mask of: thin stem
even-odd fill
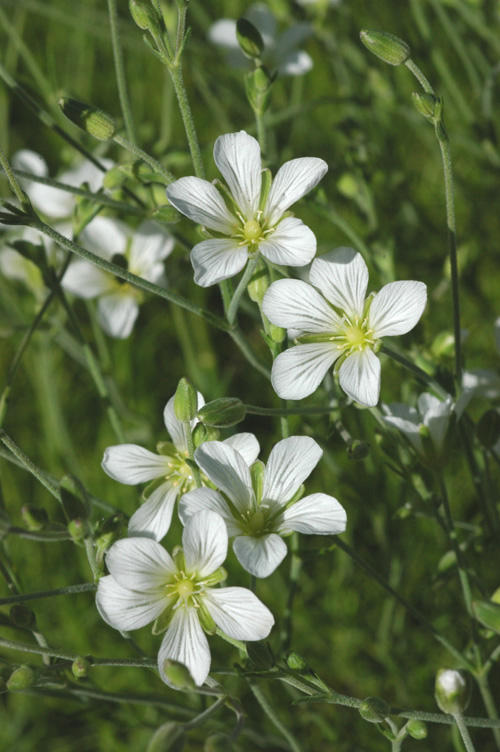
[[[461,737],[467,752],[475,752],[475,748],[472,741],[466,724],[463,716],[460,712],[454,713],[454,718],[457,726],[460,732]]]
[[[76,654],[67,653],[51,647],[44,647],[22,643],[0,638],[0,646],[19,651],[41,655],[45,655],[73,662],[80,656]],[[157,668],[157,662],[150,660],[136,660],[108,658],[97,658],[89,655],[88,660],[95,666],[121,666],[136,667]]]
[[[268,149],[268,145],[267,132],[266,127],[264,121],[264,114],[259,112],[256,109],[255,113],[257,132],[257,136],[261,149],[263,159],[265,159],[267,155]]]
[[[422,381],[429,386],[441,397],[445,399],[449,396],[447,392],[428,374],[409,360],[384,344],[381,351],[388,356],[410,371],[421,381]]]
[[[52,530],[32,531],[22,528],[14,526],[10,526],[3,530],[0,525],[0,528],[5,535],[15,535],[20,538],[39,541],[42,542],[57,542],[71,540],[71,534],[66,530]]]
[[[108,0],[108,7],[111,35],[116,75],[120,103],[128,138],[131,142],[136,143],[136,138],[132,114],[126,81],[123,56],[118,25],[117,8],[116,0]]]
[[[182,72],[182,65],[179,61],[175,67],[171,65],[167,66],[171,76],[179,106],[189,146],[193,164],[196,176],[203,179],[205,178],[205,172],[200,148],[192,115],[184,83]]]
[[[271,379],[271,374],[269,366],[255,354],[248,343],[247,339],[238,327],[230,329],[229,333],[232,338],[251,365],[269,380]]]
[[[294,752],[302,752],[302,747],[299,745],[295,735],[289,731],[287,727],[280,721],[271,705],[259,686],[251,679],[247,677],[247,681],[254,696],[264,712],[272,723],[286,740],[290,748]]]
[[[26,195],[22,190],[16,178],[8,160],[0,146],[0,163],[8,179],[10,186],[23,207],[32,207]]]
[[[422,86],[425,92],[435,96],[434,91],[430,83],[418,66],[414,62],[410,57],[405,63],[408,68],[415,76]]]
[[[327,415],[337,411],[339,406],[325,407],[300,407],[287,409],[283,408],[268,408],[245,404],[246,413],[259,416],[280,417],[284,417],[296,415]]]
[[[234,293],[227,312],[227,320],[232,325],[236,321],[238,310],[240,299],[245,291],[259,261],[259,255],[257,254],[252,258],[250,259]]]
[[[116,133],[113,137],[114,141],[127,150],[150,165],[151,168],[162,175],[168,185],[176,180],[175,176],[171,173],[160,163],[150,155],[135,144]]]
[[[183,423],[184,434],[188,451],[189,458],[192,464],[190,466],[197,488],[201,488],[203,484],[202,481],[200,471],[195,461],[194,456],[194,451],[195,451],[191,427],[191,425],[189,421]]]
[[[19,459],[24,467],[36,477],[39,482],[57,499],[60,501],[59,492],[55,484],[52,483],[43,472],[32,461],[3,429],[0,429],[0,441],[9,448],[12,453]]]
[[[489,685],[488,674],[489,669],[487,661],[483,667],[483,671],[475,676],[487,714],[490,719],[498,721],[499,717],[495,701]],[[492,731],[498,751],[500,749],[500,728],[493,728]],[[500,645],[498,650],[500,653]]]
[[[288,585],[288,595],[283,617],[283,625],[280,636],[281,646],[281,651],[287,650],[290,645],[292,633],[292,626],[293,604],[298,585],[298,580],[302,567],[302,560],[298,554],[298,534],[294,533],[291,537],[291,552],[290,571]]]
[[[84,592],[95,591],[98,586],[94,583],[85,583],[77,585],[69,586],[62,588],[26,594],[18,594],[0,599],[0,606],[1,606],[28,601],[37,600],[64,595],[70,595]]]
[[[225,705],[227,697],[225,696],[220,697],[208,708],[191,721],[183,725],[184,730],[187,731],[198,727],[202,725],[213,715],[222,707]]]

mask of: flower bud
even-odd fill
[[[430,93],[425,92],[412,92],[412,100],[416,109],[420,114],[429,119],[432,119],[441,114],[441,105],[440,100]]]
[[[256,59],[260,58],[264,49],[264,43],[261,35],[258,29],[250,21],[245,18],[239,18],[236,24],[236,34],[239,45],[243,53],[248,57],[252,59]]]
[[[417,740],[421,740],[426,738],[428,734],[427,726],[424,722],[417,720],[412,719],[406,724],[406,729],[410,737],[411,737]]]
[[[72,539],[75,543],[79,543],[83,541],[87,534],[87,527],[84,521],[77,518],[70,521],[67,526],[67,529]]]
[[[263,115],[268,108],[270,100],[271,87],[276,76],[271,76],[265,67],[260,66],[245,76],[245,87],[248,100],[254,111],[258,114]]]
[[[196,686],[187,666],[177,661],[168,659],[163,663],[163,670],[169,682],[177,689],[195,689]]]
[[[198,411],[197,416],[200,421],[204,424],[218,428],[229,427],[235,425],[240,422],[245,418],[246,410],[244,404],[237,398],[226,397],[214,400],[206,404]]]
[[[13,671],[6,683],[7,689],[13,691],[23,690],[28,688],[32,685],[35,678],[35,673],[31,667],[23,665]]]
[[[467,706],[470,694],[466,675],[463,671],[447,669],[440,669],[436,675],[435,688],[435,698],[438,705],[442,712],[449,714],[461,713]]]
[[[359,708],[359,712],[363,719],[369,722],[376,723],[381,723],[390,713],[390,708],[386,701],[380,698],[374,697],[369,697],[364,700]]]
[[[204,752],[231,752],[234,748],[233,742],[230,737],[225,734],[221,733],[217,733],[208,737],[205,741],[204,748],[203,747]]]
[[[300,655],[292,651],[287,654],[286,659],[285,659],[288,667],[292,670],[297,671],[310,671],[310,668],[306,661]]]
[[[36,507],[31,505],[24,505],[21,509],[21,513],[25,526],[31,531],[38,531],[43,529],[49,523],[49,519],[45,509]]]
[[[262,494],[264,483],[265,466],[263,462],[257,459],[252,465],[250,469],[251,473],[252,485],[255,495],[257,504],[261,504],[260,503],[262,499]]]
[[[218,429],[210,426],[206,426],[206,425],[202,423],[198,423],[195,427],[193,431],[193,442],[196,449],[202,444],[207,441],[218,440],[220,433]]]
[[[361,41],[368,50],[387,63],[393,65],[397,66],[406,62],[410,56],[410,48],[403,40],[389,33],[381,31],[365,30],[361,30],[360,35]]]
[[[363,440],[356,439],[351,442],[347,448],[347,457],[352,460],[363,460],[369,455],[370,451],[370,444]]]
[[[485,627],[495,632],[500,634],[500,604],[490,601],[474,601],[472,604],[472,610],[476,619]]]
[[[177,419],[183,423],[188,423],[194,419],[196,415],[198,403],[198,398],[197,391],[188,378],[182,377],[179,382],[174,397],[174,409]]]
[[[72,666],[72,671],[73,675],[77,678],[83,678],[87,676],[91,667],[91,662],[87,659],[83,657],[79,656],[73,661]]]
[[[22,604],[15,604],[10,610],[9,617],[13,625],[19,628],[28,629],[33,629],[36,625],[36,618],[34,612]]]
[[[139,28],[143,30],[152,30],[159,31],[159,27],[158,16],[153,8],[147,0],[129,0],[129,9],[134,21]]]
[[[115,120],[108,114],[102,110],[91,105],[80,102],[66,97],[59,98],[59,105],[64,115],[76,125],[90,135],[99,140],[106,141],[112,138],[116,132],[117,126]]]
[[[174,224],[180,221],[181,215],[179,211],[169,204],[165,204],[156,208],[152,213],[152,218],[157,221],[163,223],[170,224]]]
[[[247,287],[247,291],[252,301],[261,305],[264,295],[271,283],[268,267],[261,257],[259,258],[254,272]]]
[[[481,445],[487,449],[491,449],[497,442],[500,437],[500,415],[498,411],[494,409],[490,409],[483,414],[476,425],[476,435]]]
[[[255,667],[260,670],[267,670],[272,668],[275,662],[273,654],[269,643],[260,641],[252,642],[246,642],[248,657],[253,665]]]
[[[151,738],[147,747],[146,752],[182,752],[185,745],[185,733],[182,725],[176,722],[169,721],[158,728]]]

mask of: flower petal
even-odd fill
[[[328,170],[328,166],[324,160],[312,157],[305,157],[291,160],[285,163],[278,171],[272,183],[264,212],[268,226],[273,226],[288,208],[315,187]]]
[[[157,597],[150,592],[138,592],[122,586],[111,576],[105,576],[100,579],[96,596],[96,606],[102,618],[110,625],[116,629],[124,631],[128,631],[140,628],[153,621],[162,613],[166,605],[164,599]]]
[[[268,535],[257,538],[246,536],[240,536],[235,538],[233,542],[233,549],[236,556],[243,568],[251,574],[257,577],[262,578],[269,576],[279,565],[285,557],[287,553],[287,547],[283,539],[278,535],[273,533]]]
[[[21,182],[34,206],[44,214],[52,218],[63,218],[71,214],[75,201],[74,196],[63,190],[22,178]],[[47,177],[49,173],[45,160],[37,153],[28,149],[22,149],[14,154],[12,160],[12,166],[16,169],[31,173],[41,177]]]
[[[304,436],[293,436],[279,441],[272,449],[266,466],[262,496],[263,501],[271,500],[283,505],[290,501],[301,485],[318,463],[323,453],[321,448],[313,438]]]
[[[244,432],[233,435],[221,442],[231,447],[238,452],[249,466],[253,464],[257,460],[260,449],[259,443],[256,437],[251,433]]]
[[[239,46],[236,34],[236,21],[233,19],[224,18],[218,20],[211,25],[208,31],[208,35],[209,41],[216,45],[220,46],[226,49],[231,49],[238,50]]]
[[[451,396],[442,401],[426,393],[419,396],[418,406],[423,416],[423,423],[428,428],[433,443],[437,451],[442,452],[451,414],[453,410],[453,404]]]
[[[249,467],[241,455],[234,449],[225,443],[217,441],[210,441],[201,445],[195,452],[195,459],[198,465],[214,484],[219,489],[227,496],[241,514],[250,508],[253,497],[253,492]]]
[[[420,416],[416,409],[401,403],[392,403],[389,405],[382,405],[384,414],[382,417],[387,424],[404,434],[416,451],[423,454],[424,449],[422,439],[419,432],[419,428],[421,424]]]
[[[227,503],[217,491],[209,488],[198,488],[184,494],[179,501],[178,510],[179,516],[184,526],[190,517],[199,512],[209,510],[214,512],[220,516],[226,524],[227,531],[230,538],[241,533],[240,528],[236,525],[235,520]]]
[[[347,247],[340,247],[314,260],[310,273],[310,281],[325,297],[331,303],[349,315],[362,317],[364,307],[368,282],[368,269],[361,255],[351,248]]]
[[[371,305],[369,313],[369,323],[375,338],[404,334],[412,330],[419,320],[425,308],[427,297],[427,289],[424,283],[416,281],[397,281],[385,285],[375,297]]]
[[[320,343],[318,344],[308,344],[295,346],[278,355],[273,364],[272,371],[272,385],[279,397],[286,399],[301,399],[313,393],[320,384],[328,370],[341,354],[331,343]]]
[[[300,280],[282,279],[272,283],[264,296],[262,306],[263,312],[272,323],[288,329],[296,329],[312,333],[334,332],[341,322],[340,318],[333,309],[314,287]]]
[[[91,263],[84,260],[76,260],[70,264],[63,277],[62,284],[64,289],[79,297],[86,299],[90,299],[109,292],[114,286],[113,276]]]
[[[316,253],[317,245],[315,234],[301,220],[293,217],[287,217],[277,225],[276,230],[258,245],[263,256],[273,263],[292,266],[304,266],[312,261]]]
[[[356,351],[349,355],[341,366],[339,373],[339,379],[340,385],[344,392],[354,400],[362,404],[369,406],[374,406],[378,403],[380,391],[380,373],[381,369],[379,359],[368,347],[361,351]]]
[[[86,248],[102,258],[109,260],[116,254],[124,254],[130,237],[131,237],[131,232],[127,225],[117,220],[106,217],[97,216],[86,226],[80,235],[80,242]]]
[[[177,419],[174,407],[174,396],[167,401],[163,415],[166,428],[177,450],[182,453],[187,452],[187,448],[183,425],[182,422]],[[203,396],[200,392],[197,392],[197,409],[199,410],[205,403]],[[193,429],[198,421],[196,419],[190,422]]]
[[[169,202],[183,214],[193,221],[212,230],[228,235],[232,235],[234,231],[234,226],[238,224],[236,217],[229,211],[221,195],[215,186],[209,182],[193,176],[181,178],[168,186],[166,190]]]
[[[274,617],[267,607],[248,589],[240,587],[225,587],[217,589],[212,588],[206,591],[204,603],[218,627],[227,635],[233,639],[251,641],[264,639],[268,636],[274,623]]]
[[[165,597],[165,586],[177,572],[177,568],[168,552],[157,542],[148,538],[133,537],[120,540],[113,544],[106,555],[106,564],[110,573],[119,585],[140,592],[158,593],[160,598]]]
[[[279,519],[279,531],[281,535],[295,531],[307,534],[318,534],[322,535],[337,534],[344,532],[347,518],[345,510],[335,498],[323,493],[316,493],[303,498],[285,510]]]
[[[236,240],[220,239],[210,239],[201,242],[194,247],[191,252],[191,261],[194,271],[194,282],[200,286],[207,287],[234,276],[244,268],[248,258],[248,246],[239,246]]]
[[[178,661],[187,667],[196,685],[201,686],[207,677],[210,669],[211,657],[207,639],[200,625],[196,609],[187,607],[180,607],[175,612],[161,644],[158,656],[158,666],[161,678],[170,687],[179,689],[170,683],[165,673],[165,661],[170,660]]]
[[[148,221],[141,224],[135,232],[133,238],[129,253],[129,270],[130,272],[150,281],[155,281],[154,277],[158,278],[157,270],[163,271],[163,265],[161,262],[172,252],[174,245],[174,240],[170,233],[161,230],[155,222]]]
[[[214,147],[214,160],[225,180],[237,205],[246,220],[253,219],[258,211],[260,197],[262,177],[261,153],[258,141],[243,130],[236,133],[226,134],[217,138]]]
[[[103,459],[101,464],[104,470],[111,478],[128,485],[134,485],[145,482],[164,476],[168,473],[168,458],[151,452],[145,448],[132,444],[124,444],[109,447],[105,450]]]
[[[187,572],[196,572],[198,577],[204,577],[215,571],[224,561],[227,555],[228,537],[225,521],[213,511],[207,510],[196,513],[188,519],[185,525],[182,538]]]
[[[139,312],[139,306],[136,300],[131,295],[125,294],[120,291],[115,293],[103,295],[98,302],[98,317],[100,325],[107,334],[115,338],[121,339],[125,339],[130,336],[136,319]]]
[[[280,75],[287,75],[294,76],[303,75],[308,72],[313,68],[313,61],[309,54],[303,50],[295,50],[288,53],[281,59],[278,58],[279,62],[278,71]]]
[[[175,502],[179,493],[179,487],[174,487],[169,480],[156,488],[130,519],[128,527],[128,535],[132,537],[139,536],[152,538],[153,540],[160,541],[165,536],[169,529]]]

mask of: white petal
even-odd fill
[[[429,393],[422,393],[418,398],[417,402],[418,410],[421,416],[424,417],[426,413],[430,410],[434,410],[439,407],[442,403],[440,399],[433,395]]]
[[[222,565],[227,555],[228,537],[225,521],[216,513],[209,510],[205,510],[195,514],[188,519],[185,525],[182,538],[187,572],[191,573],[196,572],[198,577],[204,577],[210,574]]]
[[[313,393],[320,384],[328,370],[339,356],[340,352],[330,343],[321,343],[317,344],[308,344],[295,346],[278,355],[273,364],[272,371],[272,385],[279,397],[286,399],[302,399]]]
[[[220,239],[210,239],[201,242],[194,247],[191,252],[191,261],[194,271],[194,282],[200,286],[207,287],[234,276],[244,268],[248,258],[248,246],[239,246],[236,240]]]
[[[288,329],[297,329],[305,332],[316,333],[335,332],[341,321],[339,316],[314,287],[300,280],[282,279],[272,283],[264,296],[262,306],[263,312],[272,323]]]
[[[286,29],[283,33],[279,35],[276,46],[276,53],[283,56],[290,52],[295,51],[297,47],[314,34],[314,27],[309,23],[296,23]]]
[[[124,254],[131,234],[131,232],[127,225],[117,220],[106,217],[97,216],[85,227],[80,236],[81,245],[103,258],[109,260],[116,254]]]
[[[102,463],[103,470],[112,478],[127,485],[134,485],[145,482],[164,476],[168,473],[168,464],[169,458],[153,453],[142,447],[132,444],[125,444],[108,447],[105,451]]]
[[[365,300],[368,281],[368,269],[361,255],[351,248],[347,247],[340,247],[318,258],[313,262],[310,273],[310,282],[334,305],[350,315],[362,316]]]
[[[316,237],[310,228],[303,224],[301,220],[293,217],[288,217],[279,223],[274,232],[259,244],[259,249],[263,256],[273,263],[292,266],[304,266],[313,260],[317,246]]]
[[[276,32],[276,20],[273,14],[265,4],[261,3],[257,3],[250,6],[245,12],[244,17],[248,19],[260,32],[264,39],[265,45],[268,46]]]
[[[294,436],[279,441],[273,448],[269,456],[265,471],[263,491],[262,497],[264,501],[271,500],[283,505],[287,503],[292,498],[306,478],[308,477],[319,461],[323,453],[321,448],[313,438],[304,436]]]
[[[12,165],[14,169],[20,170],[31,173],[37,176],[44,177],[48,177],[48,167],[42,156],[30,149],[21,149],[14,153],[12,157]]]
[[[288,208],[315,187],[328,170],[328,166],[324,160],[311,157],[303,157],[286,162],[278,171],[273,181],[264,212],[269,226],[273,226]]]
[[[354,400],[362,404],[369,406],[374,406],[378,403],[380,391],[380,362],[378,358],[368,347],[361,351],[356,351],[349,355],[340,368],[339,375],[339,379],[340,385],[344,392]]]
[[[249,466],[253,464],[257,460],[260,449],[259,443],[256,437],[251,433],[243,432],[234,435],[223,441],[223,443],[231,447],[238,452]]]
[[[460,400],[462,405],[464,401],[468,402],[472,397],[480,397],[495,400],[500,396],[500,376],[498,372],[490,369],[476,369],[472,371],[466,371],[463,373],[462,384],[463,392]]]
[[[285,510],[278,520],[279,532],[283,534],[295,531],[307,534],[318,534],[322,535],[337,534],[344,532],[347,518],[345,510],[335,498],[323,493],[315,493],[300,500]]]
[[[261,173],[261,155],[259,142],[243,130],[239,132],[228,134],[218,137],[214,146],[214,160],[225,180],[237,205],[245,219],[253,219],[257,212],[259,205],[262,178]]]
[[[243,513],[250,508],[253,496],[253,492],[249,467],[241,455],[225,443],[217,441],[210,441],[201,445],[195,452],[195,459],[198,465],[214,484],[219,489],[231,500],[239,512]]]
[[[230,212],[217,188],[209,182],[196,177],[191,176],[179,179],[167,187],[167,195],[169,202],[183,214],[193,221],[206,227],[226,235],[232,235],[235,226],[238,222],[235,216]]]
[[[207,677],[210,669],[211,658],[207,639],[200,625],[196,609],[180,607],[176,611],[162,641],[158,656],[158,666],[161,678],[168,685],[175,689],[178,688],[170,684],[164,670],[165,661],[172,660],[182,663],[187,667],[196,685],[201,686]]]
[[[287,75],[294,76],[303,75],[311,70],[313,66],[313,61],[309,54],[303,50],[296,50],[288,53],[285,57],[280,60],[277,58],[280,63],[278,69],[279,75]]]
[[[44,214],[53,218],[67,217],[71,214],[75,201],[74,196],[62,190],[22,178],[21,182],[35,207]],[[45,160],[37,153],[27,148],[14,153],[12,160],[12,166],[16,169],[31,173],[41,177],[47,177],[49,173]]]
[[[233,549],[236,556],[243,568],[251,574],[257,577],[262,578],[269,576],[279,565],[285,557],[287,553],[287,548],[282,538],[275,533],[257,538],[246,536],[236,537],[233,542]]]
[[[178,514],[184,526],[190,517],[199,512],[209,510],[214,512],[224,519],[229,538],[240,533],[240,528],[236,525],[235,520],[227,503],[219,493],[212,489],[208,488],[198,488],[184,494],[179,501]]]
[[[62,284],[64,289],[79,297],[86,299],[90,299],[109,292],[114,286],[114,280],[112,275],[104,271],[90,262],[83,260],[76,260],[70,264],[63,277]]]
[[[384,421],[391,426],[405,435],[417,452],[423,453],[423,443],[419,432],[419,428],[421,424],[420,416],[415,408],[399,403],[392,403],[389,405],[383,405],[383,410],[385,414],[382,416]]]
[[[177,450],[182,453],[186,452],[187,448],[183,425],[176,417],[174,406],[174,397],[170,398],[165,407],[163,415],[166,428]],[[200,392],[197,392],[197,409],[199,410],[205,404],[205,400]],[[198,421],[195,418],[190,424],[193,429]]]
[[[385,285],[375,297],[371,304],[369,315],[369,323],[376,338],[404,334],[412,330],[419,320],[426,305],[427,295],[426,285],[422,282],[412,281],[397,281]]]
[[[154,540],[159,541],[165,536],[169,529],[171,521],[174,505],[179,493],[178,487],[174,487],[169,480],[156,488],[130,519],[128,527],[128,536],[139,536],[152,538]]]
[[[100,325],[107,334],[118,339],[125,339],[130,336],[136,319],[139,312],[139,306],[136,300],[131,295],[120,292],[105,295],[100,298],[98,302],[98,317]]]
[[[177,572],[177,568],[168,552],[157,542],[147,538],[134,537],[122,539],[113,544],[106,555],[106,564],[110,573],[119,585],[136,591],[143,592],[157,593],[161,599],[165,592],[165,586]]]
[[[236,22],[232,19],[224,18],[217,21],[211,25],[208,31],[208,39],[214,44],[227,49],[239,49],[236,33]]]
[[[92,191],[97,192],[102,186],[105,173],[101,170],[89,160],[84,160],[68,170],[64,171],[59,178],[61,182],[78,187],[84,183],[88,183]],[[114,166],[114,161],[104,158],[99,159],[100,164],[108,170]]]
[[[269,610],[250,590],[240,587],[214,588],[207,591],[204,603],[218,627],[227,635],[234,639],[248,641],[261,640],[268,636],[274,623],[274,618]]]
[[[131,590],[118,584],[112,576],[105,576],[100,579],[96,596],[96,605],[101,616],[107,623],[116,629],[124,631],[128,631],[140,628],[153,621],[162,613],[166,606],[165,599],[156,597],[152,592],[143,593]]]
[[[159,263],[164,259],[172,252],[174,245],[173,237],[168,233],[161,230],[155,222],[144,222],[139,227],[134,234],[129,254],[129,271],[150,281],[154,281],[151,277],[151,273],[155,270]]]
[[[429,398],[433,401],[428,400],[428,406],[423,417],[424,424],[429,430],[430,435],[435,447],[439,452],[442,451],[449,423],[450,416],[453,409],[453,403],[450,395],[445,401],[436,400],[433,404],[434,398],[430,395],[424,395]],[[419,409],[421,402],[419,398]]]

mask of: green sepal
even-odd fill
[[[406,729],[410,737],[417,740],[421,740],[426,738],[428,734],[427,725],[423,721],[412,719],[406,725]]]
[[[187,377],[182,377],[178,383],[174,397],[174,410],[176,418],[182,423],[189,423],[195,418],[197,410],[198,400],[197,390]]]
[[[252,486],[255,494],[257,504],[261,503],[264,483],[265,468],[265,464],[261,460],[257,460],[251,465],[250,470],[252,482]]]
[[[263,259],[259,257],[255,270],[247,286],[247,291],[252,301],[261,305],[264,295],[271,283],[269,272],[267,265]]]
[[[362,30],[360,34],[361,41],[367,49],[385,62],[389,64],[397,66],[403,64],[409,59],[411,51],[407,43],[398,37],[384,31]]]
[[[156,448],[158,453],[163,456],[170,457],[174,457],[178,452],[177,448],[172,442],[168,441],[157,442]]]
[[[36,625],[36,617],[33,611],[23,604],[16,604],[10,608],[9,616],[10,620],[14,626],[23,629],[34,629]]]
[[[71,122],[84,131],[98,140],[105,141],[110,140],[116,132],[117,128],[116,121],[107,113],[100,109],[89,104],[83,103],[70,98],[61,97],[58,103],[63,113]]]
[[[268,168],[264,168],[261,172],[262,178],[261,191],[259,203],[259,210],[263,212],[267,202],[269,193],[271,188],[273,176],[271,170]]]
[[[372,723],[381,723],[390,713],[390,707],[386,701],[377,697],[367,697],[361,704],[359,708],[359,712],[363,719]]]
[[[464,671],[451,669],[440,669],[437,673],[435,683],[435,699],[437,704],[443,713],[452,714],[463,712],[467,707],[470,697],[470,685],[469,676]]]
[[[230,427],[240,422],[245,418],[246,410],[242,401],[239,398],[226,397],[216,399],[207,403],[199,409],[196,415],[199,421],[209,426],[217,428],[226,427]]]
[[[160,615],[154,622],[152,628],[152,634],[157,635],[161,634],[167,629],[171,622],[176,602],[175,597],[174,599],[173,595],[168,604],[164,610]]]
[[[332,342],[332,337],[335,336],[332,331],[332,333],[303,334],[295,338],[294,341],[297,344],[312,344],[325,343]]]
[[[172,558],[178,570],[182,572],[186,570],[185,558],[182,546],[179,545],[174,548],[172,552]]]
[[[33,506],[34,505],[24,505],[21,509],[21,513],[24,523],[29,531],[39,531],[45,528],[49,523],[49,518],[45,509]]]
[[[442,110],[442,105],[439,99],[432,94],[425,92],[412,92],[412,101],[417,111],[423,116],[432,120],[436,117],[440,117]]]
[[[247,18],[239,18],[236,23],[236,37],[241,50],[247,58],[256,60],[260,58],[264,50],[264,42],[261,34],[257,28]]]
[[[35,672],[30,666],[24,665],[14,670],[6,683],[7,689],[11,691],[19,691],[27,689],[32,685],[35,679]]]
[[[474,601],[472,604],[472,609],[475,617],[482,625],[500,635],[500,604],[490,601]]]
[[[301,499],[305,491],[305,485],[301,484],[293,496],[287,504],[286,506],[288,507],[294,504]]]
[[[363,440],[353,439],[347,448],[347,457],[352,460],[363,460],[369,455],[370,451],[370,444]]]
[[[204,602],[203,601],[199,603],[199,608],[197,609],[197,613],[201,626],[205,633],[212,635],[216,634],[217,626],[213,618],[209,612]]]
[[[204,581],[208,587],[213,587],[226,580],[228,576],[227,570],[224,567],[220,566],[212,573],[205,578],[204,577]]]
[[[147,0],[129,0],[129,10],[134,21],[139,28],[143,30],[149,30],[153,33],[160,33],[160,20],[157,13]]]

